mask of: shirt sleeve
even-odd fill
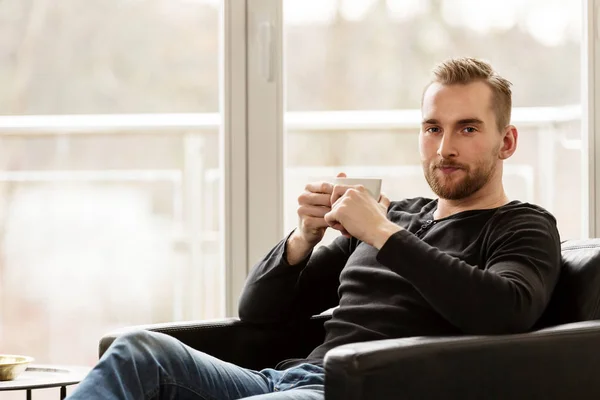
[[[560,272],[560,240],[554,218],[548,213],[531,210],[526,212],[511,212],[494,222],[494,227],[483,242],[486,265],[475,266],[470,265],[431,246],[406,230],[402,230],[391,236],[378,253],[377,260],[407,279],[441,315],[464,332],[470,334],[495,334],[524,332],[530,329],[542,314],[549,301]]]
[[[308,318],[339,304],[338,290],[340,274],[348,259],[355,244],[356,239],[350,239],[343,236],[337,237],[331,244],[320,246],[298,264],[292,265],[287,263],[286,244],[289,235],[280,242],[261,260],[252,269],[246,282],[240,298],[239,309],[239,317],[243,320],[256,323],[267,323],[286,322],[294,320]]]

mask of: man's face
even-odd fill
[[[422,108],[422,123],[419,141],[421,160],[426,180],[435,194],[444,199],[453,200],[465,199],[483,188],[496,173],[499,162],[499,153],[504,137],[497,129],[495,114],[492,107],[492,91],[484,82],[475,82],[465,85],[443,85],[435,82],[429,86],[424,94]]]

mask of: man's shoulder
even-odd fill
[[[413,198],[409,198],[391,202],[387,212],[401,212],[418,214],[430,208],[433,208],[437,202],[437,200],[421,197],[417,197]]]
[[[544,208],[538,205],[530,203],[518,201],[511,201],[510,203],[498,208],[494,214],[493,224],[497,229],[502,230],[525,229],[529,227],[544,230],[548,230],[557,231],[557,221],[553,214]]]
[[[499,216],[531,216],[537,219],[540,218],[556,223],[556,218],[549,211],[542,207],[538,205],[520,201],[516,200],[510,202],[503,206],[498,208],[496,214]]]

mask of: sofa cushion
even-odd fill
[[[549,305],[539,324],[544,326],[583,321],[600,319],[600,238],[579,240],[568,240],[561,243],[562,261],[561,274]]]

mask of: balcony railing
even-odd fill
[[[189,130],[202,131],[218,129],[221,124],[221,115],[217,113],[188,113],[184,114],[121,114],[99,115],[42,115],[20,116],[0,116],[0,135],[51,134],[78,134],[103,133],[161,131],[161,132]],[[356,111],[322,111],[286,112],[284,118],[285,128],[290,131],[331,130],[373,130],[418,128],[421,117],[419,110],[376,110],[370,111],[358,110]],[[512,114],[512,123],[519,127],[545,125],[579,120],[581,116],[581,108],[578,104],[558,107],[526,107],[514,108]]]
[[[61,182],[94,183],[165,183],[169,184],[175,230],[173,242],[177,248],[184,248],[188,251],[190,268],[173,267],[175,277],[173,319],[184,318],[185,304],[191,304],[189,314],[202,315],[206,310],[195,309],[203,303],[201,298],[186,299],[184,294],[189,281],[207,282],[217,278],[206,275],[212,273],[196,266],[213,264],[218,261],[214,254],[206,254],[205,248],[218,249],[214,245],[219,237],[216,223],[208,222],[218,199],[216,193],[221,175],[219,169],[205,164],[201,152],[194,151],[203,146],[203,137],[193,136],[182,141],[184,154],[193,156],[178,168],[84,169],[55,168],[51,170],[7,168],[0,172],[0,183],[44,183]],[[221,125],[221,115],[217,113],[202,114],[67,115],[35,116],[0,116],[0,139],[31,139],[57,136],[61,138],[143,134],[174,135],[183,133],[204,134],[217,134]],[[375,131],[382,131],[417,134],[421,118],[419,110],[381,110],[377,111],[340,111],[286,112],[284,120],[286,132],[305,132],[364,131],[365,135]],[[549,142],[556,143],[568,150],[582,149],[579,136],[569,135],[560,127],[564,124],[577,123],[581,118],[581,108],[577,106],[514,108],[512,122],[519,128],[527,128],[543,136],[543,140],[537,140],[537,165],[550,170],[555,162],[554,147]],[[506,165],[506,174],[518,177],[526,186],[523,196],[525,201],[533,201],[536,182],[541,180],[541,199],[552,207],[556,189],[553,173],[538,178],[535,165]],[[358,165],[347,168],[347,172],[377,175],[387,178],[404,178],[421,174],[420,165],[398,165],[380,166]],[[296,182],[309,175],[332,176],[337,169],[330,166],[295,166],[286,168],[286,179]],[[192,208],[196,209],[190,214],[185,211]],[[288,219],[288,225],[295,222]]]

